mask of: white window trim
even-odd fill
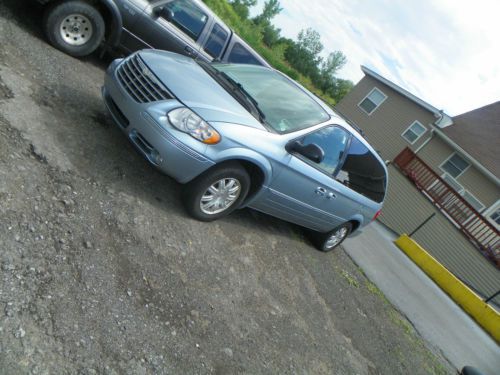
[[[387,95],[381,90],[377,87],[375,86],[358,104],[358,106],[363,112],[369,116],[375,112],[382,104],[387,98]],[[361,103],[376,90],[379,91],[380,94],[384,97],[380,103],[370,112],[368,112],[360,106]]]
[[[492,225],[496,227],[496,229],[500,230],[500,225],[499,225],[494,221],[490,218],[490,215],[500,207],[500,199],[488,208],[482,212],[482,214]]]
[[[484,212],[484,210],[486,206],[473,194],[468,190],[464,189],[460,194],[464,199],[466,201],[480,213]],[[483,208],[477,209],[465,198],[465,193],[466,193],[473,197],[482,207]]]
[[[453,152],[447,159],[442,162],[439,166],[440,169],[447,174],[452,178],[456,180],[463,174],[468,170],[471,165],[469,161],[467,159],[457,152]],[[443,169],[443,165],[452,158],[455,154],[456,154],[463,159],[468,163],[468,166],[463,170],[462,170],[460,174],[455,177],[451,176],[447,171]]]
[[[428,129],[421,123],[417,120],[415,120],[415,121],[411,123],[412,124],[401,133],[401,137],[407,142],[411,144],[413,144],[417,142],[427,131]],[[421,135],[417,136],[417,138],[412,142],[410,142],[404,135],[413,125],[417,124],[423,127],[424,131]]]
[[[462,194],[460,193],[466,189],[452,176],[446,172],[444,172],[441,176],[442,179],[450,185],[457,193]],[[446,181],[446,177],[447,177],[453,180],[460,188],[460,190],[455,189],[448,181]]]
[[[479,209],[480,210],[475,209],[480,213],[484,212],[486,207],[470,190],[466,189],[454,178],[446,172],[441,175],[441,178],[446,182],[447,182],[445,178],[446,177],[448,177],[454,181],[460,188],[460,190],[455,189],[451,184],[450,186],[470,204],[465,198],[465,193],[469,194],[471,196],[483,207]]]

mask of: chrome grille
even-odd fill
[[[127,92],[136,102],[143,103],[172,99],[173,97],[166,88],[154,75],[138,55],[134,55],[124,62],[117,71],[119,80],[121,84]]]

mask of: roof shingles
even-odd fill
[[[500,162],[499,158],[500,142],[500,101],[488,105],[465,113],[453,118],[453,125],[441,130],[452,140],[498,178],[500,178]]]

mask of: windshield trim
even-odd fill
[[[272,126],[265,121],[265,115],[260,109],[256,100],[237,82],[224,72],[220,71],[215,68],[211,64],[201,60],[195,60],[196,63],[203,69],[229,94],[255,118],[267,131],[274,133],[279,133]],[[239,95],[234,91],[239,91]],[[253,109],[249,108],[250,105]]]
[[[296,82],[282,73],[272,68],[261,66],[257,66],[250,64],[232,64],[216,62],[217,63],[212,63],[200,62],[202,67],[205,68],[202,64],[206,64],[206,68],[212,70],[217,75],[221,74],[228,77],[231,82],[235,83],[245,96],[249,97],[254,102],[253,105],[258,112],[262,112],[264,115],[264,122],[251,111],[249,112],[266,127],[270,129],[273,133],[282,134],[288,134],[315,126],[329,121],[332,119],[332,115],[329,111],[325,109],[325,104],[320,101],[306,89]],[[322,113],[324,118],[312,123],[307,123],[302,126],[295,127],[285,130],[281,130],[265,120],[266,114],[259,105],[260,103],[256,98],[249,94],[245,86],[229,75],[225,69],[219,69],[214,66],[234,66],[232,67],[244,66],[269,72],[274,73],[282,79],[289,85],[291,90],[294,89],[298,91],[312,103],[316,105],[318,113]],[[232,92],[228,92],[234,96]],[[223,86],[226,90],[228,89]]]

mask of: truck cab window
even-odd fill
[[[205,45],[204,50],[214,58],[218,58],[220,55],[227,39],[228,38],[228,34],[219,24],[215,24],[212,29],[208,39]]]
[[[239,43],[235,43],[232,49],[228,59],[228,63],[250,64],[257,65],[262,65],[248,50],[244,48],[244,46]]]
[[[208,19],[208,16],[190,0],[174,0],[164,5],[166,9],[170,10],[172,17],[171,22],[194,40],[197,40],[201,33]]]

